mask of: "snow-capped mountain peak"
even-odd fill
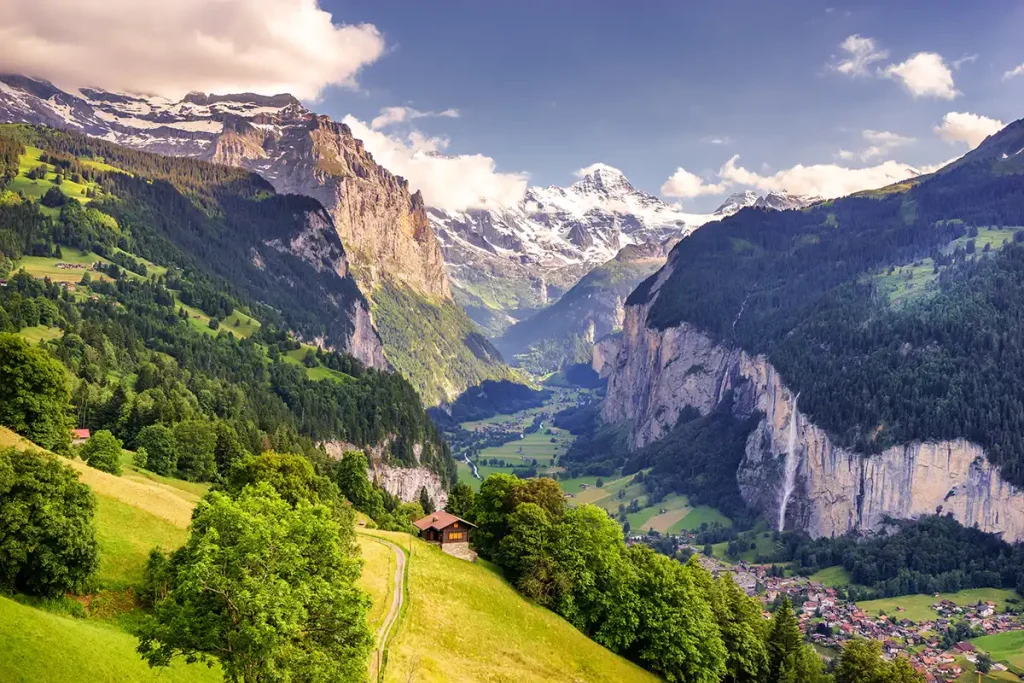
[[[713,214],[718,217],[722,217],[734,214],[744,208],[749,207],[778,210],[796,209],[808,206],[822,200],[819,197],[795,194],[784,191],[772,191],[764,195],[759,195],[750,189],[730,196],[718,208]]]

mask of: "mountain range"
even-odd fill
[[[303,194],[318,200],[326,209],[343,244],[352,273],[371,306],[374,324],[381,336],[388,361],[414,383],[427,405],[447,400],[485,379],[510,376],[501,358],[453,299],[440,245],[430,225],[421,194],[411,192],[406,181],[378,165],[347,126],[310,111],[291,95],[211,95],[191,93],[179,101],[85,88],[68,93],[47,82],[20,76],[0,76],[0,120],[68,129],[137,149],[239,166],[259,173],[281,194]],[[414,340],[410,335],[411,325],[418,329]]]
[[[653,258],[614,260],[624,247],[643,247],[638,253],[653,254],[667,241],[681,239],[705,224],[746,208],[783,209],[804,207],[817,199],[777,192],[762,196],[750,191],[731,196],[712,214],[692,214],[634,187],[620,170],[598,163],[579,171],[579,180],[568,187],[531,187],[514,206],[456,212],[427,207],[419,192],[411,192],[406,181],[380,166],[347,126],[310,111],[291,95],[217,94],[189,93],[181,101],[85,88],[66,92],[47,82],[20,76],[0,76],[0,121],[48,124],[137,149],[242,167],[262,175],[279,193],[310,195],[324,206],[345,251],[346,265],[366,297],[388,361],[413,382],[428,405],[450,400],[479,381],[511,377],[500,355],[486,338],[499,339],[507,328],[554,304],[594,269],[609,263],[617,273],[615,293],[585,298],[598,308],[588,312],[583,299],[571,304],[580,321],[611,321],[630,287],[638,283]],[[551,314],[521,328],[498,345],[517,356],[558,333],[540,329]],[[544,354],[546,366],[569,360],[569,356]],[[596,275],[586,288],[590,293],[604,278]],[[560,337],[555,346],[565,350],[573,343]]]
[[[521,201],[515,206],[457,212],[428,209],[429,218],[439,238],[456,296],[477,324],[492,336],[499,336],[504,329],[555,302],[587,273],[614,258],[619,251],[628,245],[661,244],[667,239],[684,237],[703,225],[749,206],[774,209],[799,208],[817,199],[775,192],[763,197],[752,192],[734,195],[712,214],[692,214],[634,187],[620,170],[599,162],[580,171],[580,180],[569,186],[530,187]]]

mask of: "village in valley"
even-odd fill
[[[732,564],[705,555],[697,548],[681,542],[678,550],[699,555],[701,563],[715,575],[726,573],[749,595],[758,595],[765,606],[766,619],[769,614],[768,608],[784,597],[788,597],[797,616],[801,629],[820,653],[827,657],[835,656],[846,641],[857,638],[882,641],[885,657],[907,657],[911,663],[929,682],[975,680],[973,673],[967,679],[968,664],[972,672],[983,650],[970,641],[974,639],[1016,632],[1024,639],[1024,602],[1011,597],[999,601],[978,598],[974,601],[964,595],[1004,592],[1000,591],[965,591],[955,596],[932,595],[923,603],[924,596],[904,596],[885,600],[895,606],[891,611],[865,608],[875,602],[858,603],[844,599],[839,588],[799,576],[776,576],[771,565],[740,563]],[[1021,680],[1004,663],[992,661],[991,674],[1006,676],[987,680]],[[924,610],[915,610],[915,617],[931,612],[927,619],[913,620],[901,604],[922,604]]]

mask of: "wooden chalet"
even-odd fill
[[[437,511],[413,523],[419,530],[419,536],[426,541],[439,544],[443,548],[445,544],[468,543],[471,530],[476,526],[446,511]]]

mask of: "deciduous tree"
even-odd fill
[[[98,566],[98,552],[92,522],[95,503],[93,495],[86,486],[78,481],[78,475],[54,456],[40,452],[24,452],[10,448],[0,450],[0,587],[46,597],[52,597],[82,588]]]
[[[67,413],[70,399],[70,387],[67,373],[63,366],[42,348],[32,346],[16,334],[0,333],[0,424],[24,436],[40,446],[51,450],[64,451],[70,444],[70,424]]]
[[[235,499],[221,492],[211,492],[198,504],[186,545],[174,553],[164,571],[166,597],[157,601],[151,618],[141,627],[139,651],[151,666],[167,666],[175,656],[204,661],[219,660],[228,681],[364,681],[371,636],[365,619],[370,600],[354,584],[360,573],[360,562],[346,544],[330,509],[301,500],[294,508],[266,482],[244,489]],[[165,588],[159,585],[150,592],[159,595]]]
[[[82,458],[90,466],[105,472],[120,476],[122,472],[121,463],[122,442],[118,439],[108,430],[99,430],[92,435],[81,448],[79,452]]]

